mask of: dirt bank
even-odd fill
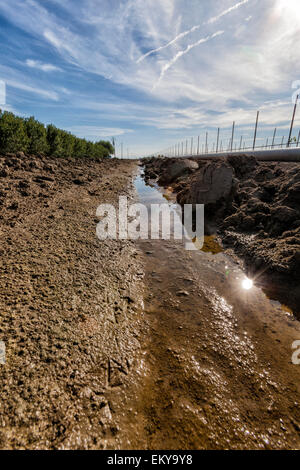
[[[127,386],[132,380],[133,365],[139,349],[138,339],[142,309],[143,275],[135,246],[127,241],[99,241],[96,236],[96,208],[101,203],[116,203],[120,194],[131,196],[132,192],[132,176],[137,164],[130,162],[113,160],[101,162],[30,157],[20,154],[0,156],[0,203],[1,265],[0,288],[0,339],[6,343],[6,365],[0,365],[1,394],[0,419],[0,449],[84,449],[119,448],[123,429],[122,424]]]
[[[157,179],[160,184],[166,187],[170,185],[177,195],[177,200],[180,204],[191,203],[205,204],[206,229],[207,233],[217,232],[226,248],[243,257],[249,276],[255,279],[256,284],[263,286],[270,296],[282,301],[291,307],[296,315],[300,317],[300,290],[299,286],[300,266],[300,164],[292,163],[258,163],[254,157],[235,156],[225,159],[213,160],[151,159],[146,161],[145,174],[147,179]]]

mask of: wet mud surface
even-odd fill
[[[209,159],[195,158],[190,160],[163,158],[145,160],[145,178],[158,180],[160,185],[166,187],[170,186],[175,192],[178,204],[205,204],[205,230],[208,235],[217,234],[225,248],[243,259],[248,275],[267,291],[272,298],[276,298],[290,307],[300,319],[300,289],[299,285],[300,263],[300,163],[266,162],[258,162],[253,156],[235,155],[227,158]]]
[[[292,364],[292,343],[300,338],[300,324],[284,306],[269,299],[258,286],[246,292],[241,286],[245,276],[242,263],[225,253],[215,237],[206,237],[202,251],[186,251],[180,241],[130,241],[98,240],[96,236],[96,209],[102,202],[117,205],[119,195],[127,195],[132,202],[174,204],[173,191],[145,185],[135,162],[122,161],[92,162],[19,156],[0,157],[1,220],[0,339],[6,343],[6,365],[0,365],[0,449],[300,449],[300,366]]]
[[[1,221],[0,338],[6,345],[6,365],[0,365],[0,447],[6,449],[100,449],[115,446],[120,431],[117,418],[123,410],[123,403],[119,395],[131,380],[132,364],[139,348],[138,334],[142,317],[143,273],[133,241],[100,241],[96,236],[96,209],[100,203],[117,203],[120,194],[132,196],[132,175],[136,167],[135,163],[118,161],[98,162],[28,157],[19,156],[0,157]]]
[[[139,246],[144,251],[146,272],[145,282],[148,294],[145,300],[145,317],[149,329],[143,343],[143,364],[144,376],[140,386],[140,392],[134,400],[139,420],[143,422],[144,434],[136,437],[136,445],[141,448],[160,449],[287,449],[300,447],[299,381],[300,377],[300,368],[291,362],[292,343],[300,337],[300,324],[281,304],[270,300],[257,286],[247,292],[241,287],[245,276],[239,264],[216,248],[216,242],[207,236],[202,251],[185,251],[180,241],[140,241]],[[162,198],[154,188],[152,194],[139,185],[140,199],[145,202],[163,202]]]

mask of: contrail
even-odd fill
[[[180,51],[166,64],[164,66],[161,71],[160,77],[153,87],[153,90],[158,86],[160,82],[163,78],[168,69],[174,65],[177,61],[180,58],[184,55],[188,53],[190,50],[199,45],[205,43],[214,38],[223,34],[224,34],[224,31],[219,31],[211,35],[201,39],[194,43],[187,46],[186,49]]]
[[[210,24],[214,23],[219,19],[224,16],[239,8],[243,5],[249,2],[249,0],[243,0],[226,10],[221,13],[217,16],[212,18],[200,25],[196,25],[192,27],[192,28],[181,33],[171,40],[171,41],[164,45],[150,51],[140,57],[135,63],[139,63],[147,57],[168,47],[178,41],[178,40],[199,29],[204,25],[206,24]]]
[[[152,54],[160,51],[168,47],[174,43],[178,40],[195,31],[201,27],[201,25],[197,25],[191,28],[191,29],[181,33],[178,35],[168,43],[167,44],[156,49],[154,49],[148,52],[139,58],[136,63],[138,63],[140,62],[150,55],[152,55]]]
[[[235,5],[226,10],[217,16],[210,19],[205,23],[207,24],[211,24],[217,21],[222,17],[241,7],[243,5],[249,2],[249,0],[244,0],[242,1],[241,1]]]

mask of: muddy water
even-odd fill
[[[216,247],[215,241],[206,239],[203,251],[186,251],[181,241],[167,240],[146,240],[137,242],[145,257],[147,295],[145,299],[145,316],[148,327],[143,339],[143,352],[140,364],[140,383],[131,405],[137,423],[135,435],[128,431],[127,447],[158,449],[207,449],[300,448],[300,366],[292,363],[292,343],[300,338],[300,323],[280,304],[271,300],[256,286],[247,291],[241,286],[246,277],[240,266],[232,259]],[[172,194],[165,194],[156,187],[146,186],[140,174],[135,183],[140,202],[146,204],[167,202],[174,205]]]

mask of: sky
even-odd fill
[[[50,123],[93,141],[115,137],[118,157],[123,143],[123,156],[137,157],[163,151],[186,139],[200,135],[200,147],[208,131],[209,146],[216,141],[216,128],[221,127],[221,141],[227,146],[232,122],[236,122],[236,143],[242,135],[246,144],[252,141],[257,109],[261,111],[258,140],[262,145],[277,126],[277,141],[286,136],[293,109],[293,98],[300,88],[300,0],[160,0],[0,0],[0,108],[25,116],[33,116],[46,124]],[[300,128],[300,108],[295,123],[295,136]]]

